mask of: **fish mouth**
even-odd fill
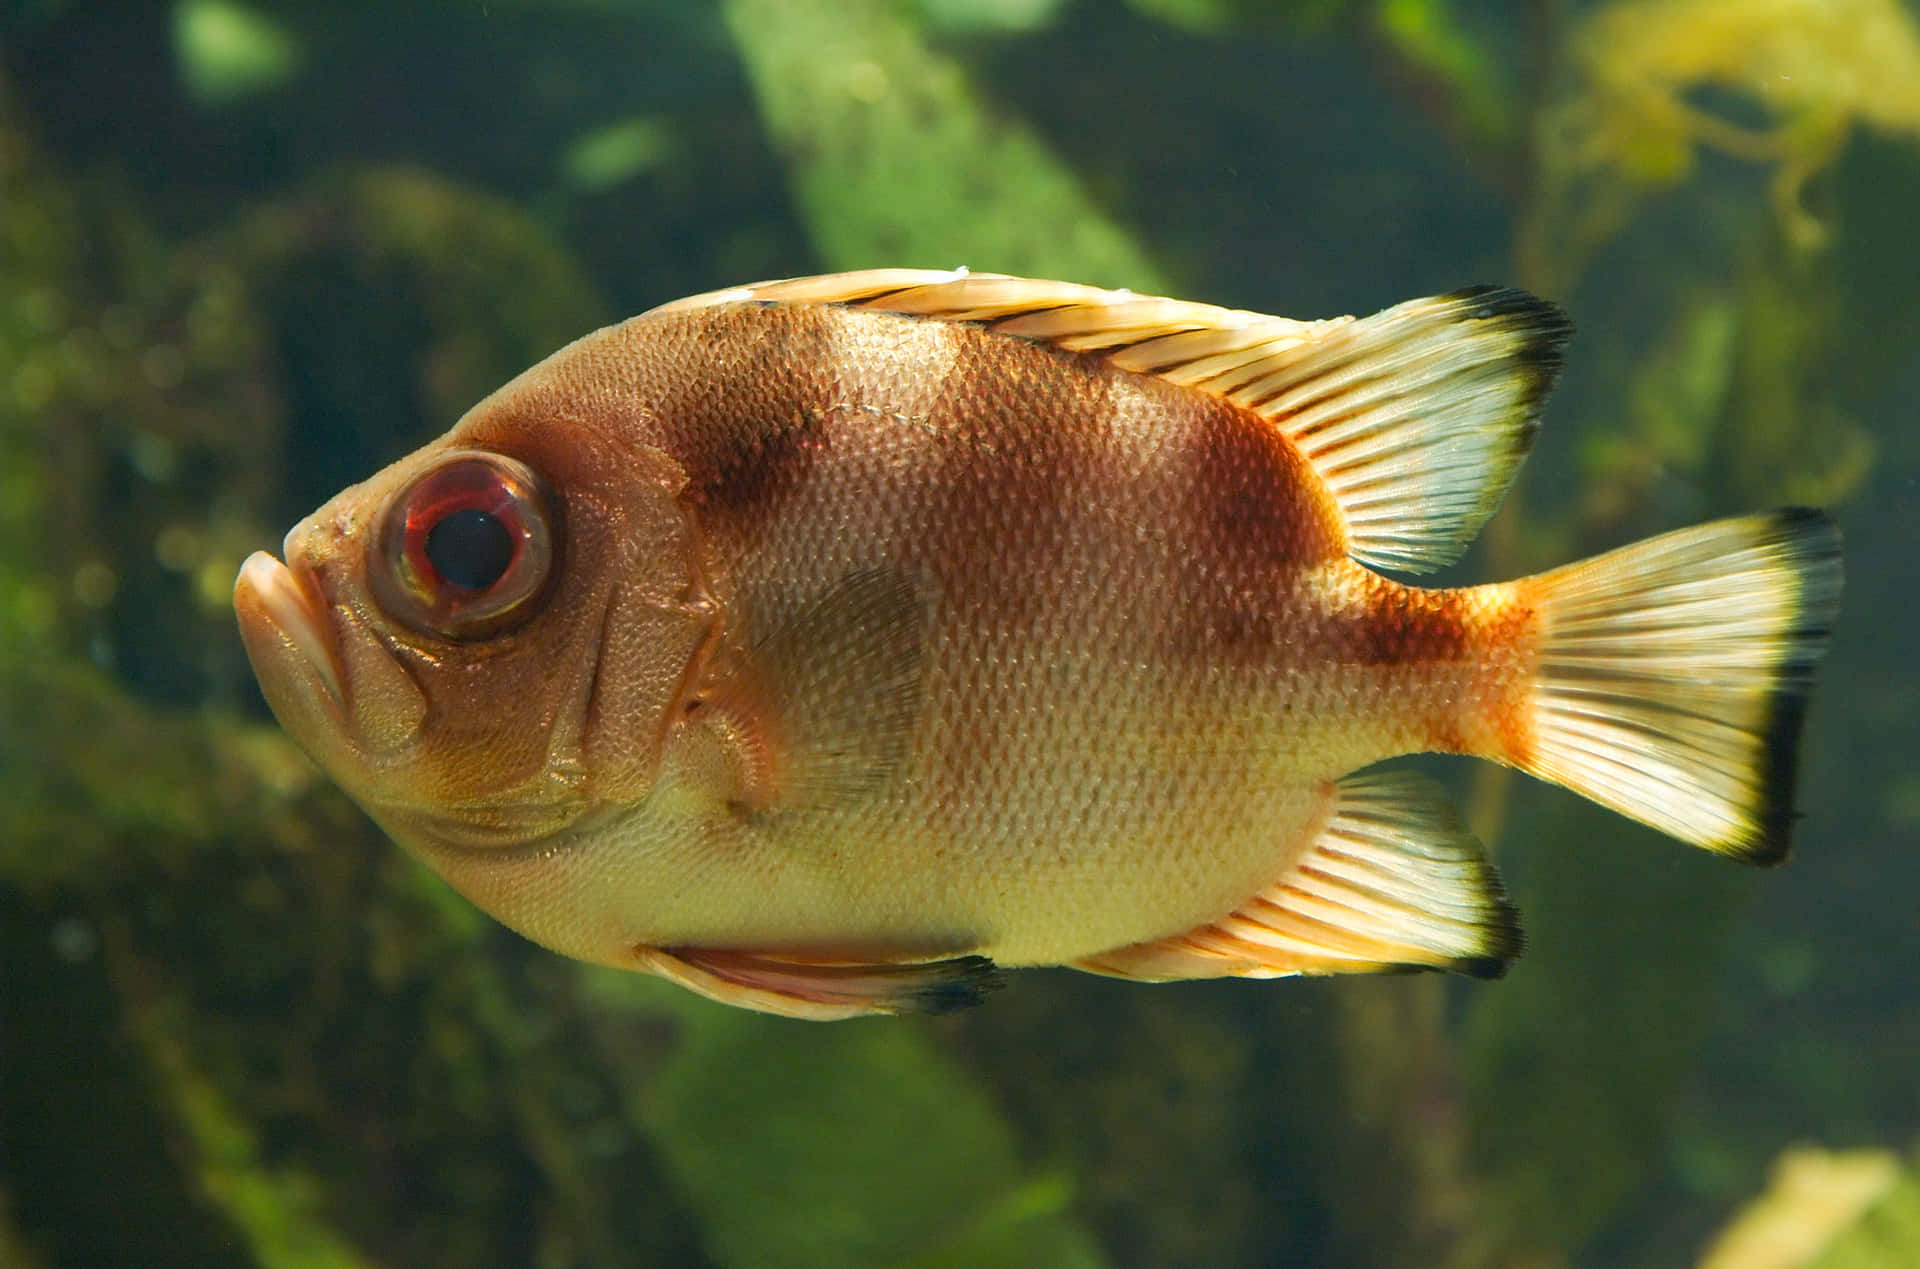
[[[327,604],[309,570],[293,570],[265,551],[256,551],[244,561],[235,583],[234,602],[244,638],[263,683],[266,678],[263,654],[275,643],[278,661],[289,654],[312,675],[337,709],[345,708],[345,692],[325,615]]]

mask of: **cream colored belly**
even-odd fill
[[[1270,769],[1185,771],[1178,762],[1156,771],[1079,771],[1077,780],[1034,763],[1030,782],[958,807],[910,797],[852,819],[821,817],[790,823],[741,856],[740,877],[693,900],[681,914],[695,943],[716,946],[867,948],[927,957],[973,951],[1008,965],[1053,964],[1198,927],[1225,914],[1280,877],[1299,856],[1325,793],[1323,780],[1282,780]]]
[[[658,804],[622,824],[572,886],[613,946],[787,949],[918,959],[977,952],[1009,965],[1054,964],[1194,929],[1234,910],[1281,877],[1309,846],[1306,837],[1329,781],[1398,750],[1374,668],[1318,664],[1227,670],[1210,664],[1172,667],[1084,646],[1032,653],[1007,640],[935,639],[925,687],[927,701],[906,767],[891,786],[852,806],[774,807],[765,815],[738,817],[723,806],[687,806],[679,823],[665,822]]]
[[[979,877],[955,876],[956,888],[973,888],[985,901],[976,910],[983,941],[978,951],[1006,965],[1058,964],[1120,946],[1184,932],[1223,916],[1278,878],[1299,856],[1323,795],[1317,787],[1271,788],[1260,796],[1235,803],[1201,794],[1156,831],[1100,838],[1098,822],[1052,843],[1036,842],[1016,857],[1012,852]]]

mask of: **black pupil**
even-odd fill
[[[495,516],[478,508],[453,511],[441,519],[428,532],[425,543],[426,557],[444,580],[455,587],[468,590],[482,590],[494,585],[504,574],[514,558],[514,542],[508,528]]]

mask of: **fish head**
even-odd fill
[[[472,410],[451,432],[334,498],[286,534],[283,560],[258,551],[242,566],[233,596],[241,633],[267,703],[293,737],[388,833],[488,910],[511,923],[514,876],[560,854],[602,814],[646,798],[676,700],[685,692],[717,616],[699,587],[694,526],[679,497],[686,478],[672,458],[639,440],[630,402],[587,402],[548,375],[531,372]]]

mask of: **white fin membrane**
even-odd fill
[[[1842,582],[1839,530],[1819,511],[1794,508],[1715,522],[1664,535],[1517,583],[1538,596],[1542,619],[1532,743],[1520,767],[1689,843],[1755,863],[1778,863],[1789,850],[1797,747],[1806,700],[1838,606]]]

